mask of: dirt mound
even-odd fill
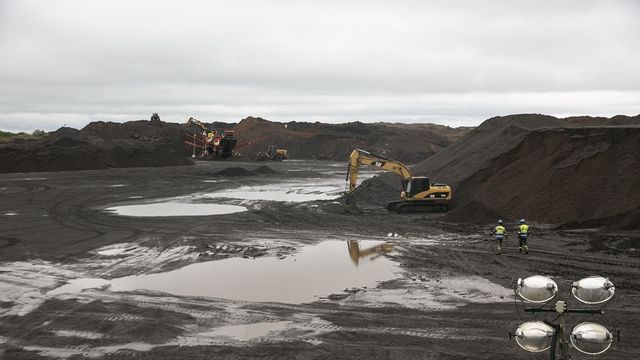
[[[399,177],[394,174],[384,174],[388,176],[381,175],[374,177],[365,181],[357,187],[353,197],[359,203],[367,203],[375,205],[386,206],[387,203],[394,200],[398,200],[402,189],[402,185]]]
[[[434,154],[468,132],[468,128],[454,128],[430,124],[388,124],[384,123],[366,124],[359,122],[354,122],[343,124],[331,124],[296,122],[278,123],[255,117],[248,117],[235,126],[238,138],[238,150],[249,157],[274,145],[288,150],[290,158],[346,161],[352,150],[356,148],[363,148],[408,163],[418,162]]]
[[[0,172],[62,171],[115,168],[122,167],[144,167],[157,166],[188,165],[192,162],[183,155],[186,151],[181,138],[181,129],[179,125],[148,121],[135,121],[121,124],[100,122],[92,123],[81,130],[62,127],[43,139],[33,140],[11,141],[0,145]]]
[[[248,176],[267,175],[271,175],[280,174],[274,170],[267,166],[261,166],[252,170],[248,170],[244,168],[240,167],[229,167],[215,173],[213,175],[222,176]]]
[[[632,117],[621,115],[617,115],[611,118],[602,117],[580,116],[570,117],[562,119],[569,125],[580,126],[633,126],[640,125],[640,115]]]
[[[479,126],[472,130],[457,142],[451,145],[446,151],[436,155],[416,165],[412,171],[419,175],[425,175],[436,181],[456,185],[479,170],[487,166],[489,161],[517,146],[527,134],[534,130],[544,128],[562,127],[566,124],[561,120],[551,116],[534,114],[521,114],[488,119]]]
[[[279,174],[278,172],[274,170],[267,166],[265,166],[263,165],[251,171],[254,175],[268,175]]]
[[[488,165],[490,161],[519,145],[525,137],[536,130],[558,128],[581,128],[587,126],[611,126],[617,124],[625,126],[632,125],[640,125],[640,115],[635,117],[619,116],[608,118],[575,117],[563,119],[556,118],[551,116],[535,114],[519,114],[488,119],[479,126],[468,133],[462,138],[443,151],[416,165],[413,170],[416,174],[430,176],[433,180],[456,185],[466,178],[474,174]]]
[[[637,206],[640,202],[640,177],[636,170],[640,165],[640,125],[640,117],[617,116],[612,118],[598,118],[578,117],[560,119],[544,115],[527,114],[492,118],[467,134],[463,138],[412,168],[413,174],[429,176],[434,182],[446,182],[454,186],[454,206],[447,219],[458,222],[475,222],[494,221],[499,217],[516,219],[522,217],[541,222],[578,226],[617,226],[631,229],[640,227]],[[374,203],[384,203],[389,199],[396,199],[401,189],[395,174],[385,174],[364,182],[357,190],[356,198]]]
[[[542,127],[561,127],[565,122],[551,116],[532,114],[522,114],[491,118],[467,133],[459,140],[411,168],[412,173],[417,176],[429,176],[432,181],[447,183],[455,187],[459,182],[485,167],[490,161],[518,145],[526,135],[534,129],[538,129]],[[380,190],[374,182],[377,177],[364,182],[357,190],[357,197],[363,199],[379,197],[383,199],[397,199],[398,195],[402,188],[396,174],[387,173],[380,175],[388,186]]]
[[[634,222],[640,200],[640,177],[635,169],[640,168],[640,128],[634,127],[602,128],[589,127],[581,128],[546,129],[532,132],[515,148],[490,161],[485,167],[459,183],[456,189],[456,205],[451,214],[452,218],[469,213],[486,213],[488,208],[494,213],[513,218],[525,217],[540,222],[559,224],[603,225],[617,223],[627,228],[640,228],[640,222]]]
[[[81,130],[62,128],[43,139],[14,139],[0,144],[0,172],[50,171],[96,169],[115,167],[183,165],[192,163],[187,157],[191,155],[191,149],[184,144],[185,133],[199,133],[203,130],[195,125],[189,126],[167,123],[155,119],[150,121],[142,120],[119,123],[98,121],[90,123]],[[236,124],[215,122],[207,125],[210,129],[222,130],[235,128],[238,138],[237,150],[248,158],[274,144],[289,150],[289,157],[296,159],[320,159],[345,161],[354,148],[365,148],[410,163],[420,161],[434,154],[469,130],[465,128],[454,129],[445,126],[426,124],[365,124],[357,122],[345,124],[331,124],[291,122],[286,124],[271,122],[261,118],[249,117]]]

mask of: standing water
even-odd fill
[[[319,297],[341,292],[346,288],[357,287],[374,287],[380,282],[390,280],[399,276],[400,271],[397,263],[380,254],[391,250],[390,245],[380,241],[359,241],[360,253],[354,251],[353,242],[335,241],[326,241],[318,244],[305,246],[300,252],[283,259],[268,257],[255,259],[235,258],[192,264],[176,270],[162,273],[130,276],[110,280],[98,279],[78,279],[51,291],[51,295],[79,291],[83,289],[108,285],[110,291],[150,290],[186,296],[200,296],[266,302],[302,303],[314,301]],[[372,248],[380,249],[377,251],[366,251]]]

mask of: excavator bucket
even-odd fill
[[[345,191],[344,198],[344,209],[348,214],[355,215],[359,215],[363,213],[361,209],[358,206],[353,194],[346,192]]]

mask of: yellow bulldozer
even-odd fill
[[[384,170],[392,172],[400,176],[402,184],[403,190],[400,195],[401,200],[394,201],[387,203],[387,210],[400,213],[405,212],[448,211],[452,200],[452,191],[450,186],[445,184],[431,183],[429,178],[421,176],[417,177],[412,176],[408,167],[400,162],[360,149],[355,149],[350,156],[346,180],[348,184],[348,189],[345,195],[348,207],[346,211],[353,212],[361,212],[354,200],[353,195],[357,185],[357,179],[360,165],[365,165],[374,166]]]
[[[256,156],[256,160],[261,161],[269,160],[280,161],[288,159],[288,154],[286,149],[279,149],[276,145],[272,145],[264,152],[258,152]]]

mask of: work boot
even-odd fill
[[[529,253],[528,248],[528,246],[525,246],[525,253],[528,254]]]
[[[522,251],[522,247],[519,247],[518,250],[519,253],[523,252]]]
[[[501,254],[502,252],[502,250],[500,246],[498,246],[497,251],[498,254]]]

